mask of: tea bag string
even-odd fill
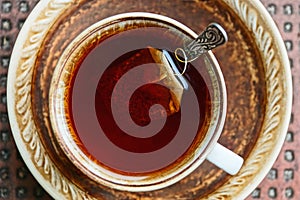
[[[180,62],[184,62],[184,67],[181,73],[175,73],[174,75],[178,76],[182,76],[185,72],[187,68],[188,62],[189,62],[187,56],[185,52],[182,48],[177,48],[175,51],[175,53],[176,59],[180,61]],[[176,53],[177,51],[181,51],[182,54],[184,58],[184,61],[180,60],[179,59],[178,55]]]
[[[185,72],[187,67],[187,63],[192,61],[196,59],[201,55],[206,52],[215,48],[227,42],[228,41],[228,37],[226,32],[221,25],[220,25],[216,23],[210,23],[206,28],[197,38],[182,48],[177,48],[175,51],[175,56],[178,61],[186,63],[185,64],[183,71],[178,75],[183,75]],[[183,58],[185,60],[182,60],[182,56]]]

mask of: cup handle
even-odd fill
[[[218,167],[222,169],[226,172],[231,175],[234,175],[238,173],[242,166],[244,161],[244,159],[240,156],[236,154],[230,150],[218,143],[216,143],[216,144],[212,150],[208,155],[206,159]]]

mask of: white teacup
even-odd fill
[[[203,65],[194,68],[202,77],[208,89],[211,105],[208,123],[203,137],[198,137],[198,127],[190,130],[197,130],[190,136],[188,146],[180,147],[180,141],[186,136],[184,131],[179,131],[169,143],[159,149],[142,152],[120,148],[110,139],[101,139],[100,143],[93,138],[87,141],[78,134],[83,129],[76,127],[76,116],[69,113],[73,108],[68,105],[70,95],[74,94],[80,96],[76,89],[76,81],[80,72],[76,63],[87,62],[89,55],[97,52],[92,50],[84,60],[80,60],[87,48],[95,49],[97,45],[102,45],[108,38],[119,37],[119,34],[125,34],[140,28],[147,29],[156,28],[174,36],[179,33],[178,38],[196,38],[197,34],[187,27],[179,22],[161,15],[138,12],[116,15],[100,21],[86,29],[71,43],[61,56],[53,75],[50,91],[50,113],[52,126],[57,140],[65,153],[78,169],[94,180],[106,186],[128,191],[149,191],[164,188],[184,178],[201,165],[204,160],[208,160],[231,175],[237,174],[243,163],[243,158],[228,149],[217,142],[221,134],[225,122],[227,101],[225,81],[218,63],[211,50],[198,58]],[[86,111],[78,116],[92,131],[94,126],[98,126],[99,131],[103,129],[98,121],[99,117],[95,111],[95,93],[99,88],[99,84],[89,84],[90,79],[80,85],[84,92],[80,101]],[[129,167],[128,171],[122,170],[126,167],[116,161],[111,161],[103,155],[96,152],[107,146],[113,148],[115,153],[106,157],[114,157],[120,160],[126,156],[127,162],[137,162],[137,164]],[[182,117],[179,123],[184,125],[189,124],[184,120],[191,121],[198,117],[192,119],[183,116],[190,116],[190,108],[181,106]],[[162,159],[162,153],[166,160],[163,168],[146,167]],[[180,151],[179,156],[171,156],[172,148],[175,149],[177,144]],[[91,73],[101,79],[106,69]],[[113,116],[118,118],[118,109],[111,103]],[[127,133],[130,137],[139,138],[138,133]],[[155,133],[140,137],[146,139],[156,135]],[[121,126],[126,126],[130,121],[116,123]],[[149,162],[141,169],[138,165],[142,163]],[[147,66],[140,66],[140,70],[146,70]],[[195,104],[195,112],[199,114],[199,110]],[[99,60],[104,59],[97,54]],[[129,78],[135,78],[133,73]],[[161,84],[159,80],[153,83]],[[91,149],[97,145],[96,150]],[[171,158],[167,158],[169,152]],[[195,88],[189,87],[190,91]],[[193,107],[193,103],[188,105]],[[156,37],[164,37],[159,35]]]

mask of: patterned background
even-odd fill
[[[300,100],[296,98],[300,96],[300,91],[298,86],[300,83],[300,0],[261,0],[276,22],[282,34],[290,59],[294,87],[294,97],[293,110],[289,128],[284,146],[276,162],[264,180],[253,192],[247,199],[249,200],[254,199],[293,199],[297,200],[300,199],[300,189],[299,191],[300,179],[299,166],[300,162],[299,158],[300,150],[300,124],[298,123],[300,115]],[[23,162],[17,150],[9,127],[6,103],[6,90],[7,72],[10,60],[10,56],[14,42],[20,29],[26,18],[39,0],[0,0],[0,199],[6,199],[10,200],[17,199],[52,199],[34,179]]]

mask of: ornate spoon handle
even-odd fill
[[[193,60],[197,58],[202,54],[223,44],[227,42],[228,38],[226,32],[219,24],[215,23],[211,23],[197,38],[190,43],[184,46],[183,50],[186,55],[187,61],[189,61]]]

